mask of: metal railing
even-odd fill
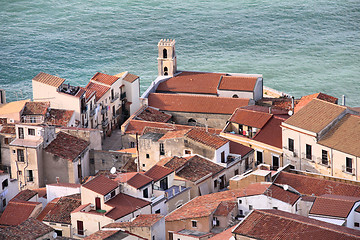
[[[115,101],[115,100],[119,98],[119,93],[115,93],[112,99],[111,98],[111,103]]]
[[[345,174],[346,173],[354,175],[355,173],[355,168],[349,167],[345,165],[342,165],[342,170]]]

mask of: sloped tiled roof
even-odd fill
[[[105,84],[110,86],[114,83],[119,79],[119,77],[110,75],[103,73],[97,72],[91,79],[91,80]]]
[[[237,76],[221,76],[220,84],[219,85],[218,89],[221,90],[244,91],[253,91],[255,87],[258,78],[257,77]]]
[[[162,141],[167,139],[182,138],[191,130],[188,129],[184,129],[186,130],[177,130],[169,131],[169,130],[158,140]]]
[[[346,110],[346,106],[341,106],[321,100],[317,99],[313,99],[305,106],[296,113],[291,117],[284,122],[284,123],[303,129],[316,133],[318,133],[322,130],[334,120],[342,113]]]
[[[238,154],[239,155],[244,156],[252,151],[253,151],[253,149],[244,145],[243,144],[232,141],[229,142],[230,148],[230,153],[234,154]]]
[[[324,194],[343,195],[345,196],[360,197],[360,186],[355,185],[341,182],[307,176],[298,174],[290,173],[282,171],[278,175],[274,182],[278,184],[286,184],[292,187],[296,190],[302,194],[320,196]]]
[[[181,167],[188,161],[189,157],[185,158],[176,156],[174,156],[170,158],[165,158],[160,160],[157,164],[162,165],[169,168],[174,170],[175,171],[177,170]]]
[[[41,72],[40,73],[36,75],[33,79],[35,81],[37,81],[51,86],[58,87],[65,81],[65,79],[55,76],[45,73]]]
[[[129,195],[121,193],[118,194],[118,195],[106,202],[106,206],[107,205],[115,208],[113,209],[107,213],[106,212],[106,216],[110,218],[115,220],[127,215],[139,209],[151,204],[151,202],[138,198],[133,197]]]
[[[113,239],[111,238],[116,239],[115,237],[117,232],[119,232],[119,230],[100,230],[84,238],[84,240],[98,240]]]
[[[300,101],[296,104],[295,109],[294,108],[295,113],[298,111],[310,102],[311,100],[316,98],[319,99],[332,103],[337,104],[338,100],[338,98],[333,97],[329,95],[320,92],[314,94],[308,95],[301,97]]]
[[[22,201],[28,201],[32,198],[38,194],[37,192],[29,189],[26,189],[21,191],[12,199],[24,200]]]
[[[269,240],[282,239],[301,239],[305,240],[320,239],[360,239],[360,231],[313,219],[299,215],[272,209],[266,210],[255,210],[244,219],[232,232],[249,238]]]
[[[235,109],[239,107],[246,106],[249,104],[249,99],[237,98],[230,98],[211,96],[198,95],[178,94],[154,93],[150,93],[148,99],[148,104],[152,106],[164,111],[185,112],[201,113],[224,114],[229,115],[233,113]]]
[[[86,96],[91,95],[91,92],[95,92],[95,96],[97,102],[105,93],[109,91],[110,87],[104,86],[103,85],[92,82],[89,82],[85,88],[86,94]]]
[[[119,222],[111,223],[107,225],[104,226],[104,228],[113,228],[132,227],[151,227],[165,216],[158,214],[141,214],[133,220],[129,222]]]
[[[237,203],[232,201],[224,201],[220,203],[214,213],[214,215],[219,216],[227,216],[237,205]]]
[[[261,128],[271,119],[272,115],[268,113],[256,111],[241,108],[237,108],[231,117],[229,121],[248,126],[259,128]]]
[[[59,132],[56,137],[45,149],[46,152],[53,154],[67,160],[72,161],[78,157],[88,146],[89,144],[90,143],[81,139],[71,135],[63,132]]]
[[[347,218],[349,214],[354,206],[355,203],[360,201],[360,197],[354,197],[334,195],[328,194],[326,194],[316,198],[310,210],[309,214],[319,215],[332,217]]]
[[[267,191],[266,194],[271,197],[279,200],[286,203],[293,205],[297,202],[300,197],[300,195],[293,192],[284,190],[283,188],[274,184],[272,184]]]
[[[24,108],[26,103],[30,101],[28,100],[19,100],[21,101],[16,101],[3,104],[0,104],[0,115],[12,113],[20,113],[23,109]]]
[[[160,180],[173,172],[175,170],[173,170],[169,168],[157,165],[155,165],[147,171],[146,170],[145,175],[153,179],[154,181],[155,182],[159,180]]]
[[[38,205],[42,205],[38,202],[30,202],[21,200],[13,199],[13,200],[9,202],[4,211],[0,217],[0,225],[8,225],[15,226],[20,224],[30,217],[33,212]]]
[[[29,218],[20,224],[16,226],[7,227],[7,228],[0,229],[0,239],[13,240],[25,240],[42,239],[43,236],[55,230],[51,227],[33,218]]]
[[[47,111],[50,106],[50,102],[27,102],[25,105],[23,112],[23,115],[45,115]]]
[[[323,145],[342,152],[350,154],[354,156],[360,157],[360,149],[359,145],[360,141],[360,116],[355,115],[347,114],[321,138],[318,142],[318,144]]]
[[[70,213],[81,205],[81,200],[67,197],[62,197],[54,206],[45,216],[42,221],[53,222],[58,223],[71,224],[71,218]]]
[[[231,227],[226,230],[208,239],[209,240],[225,240],[230,239],[233,235],[232,236],[232,231],[234,228],[235,227]]]
[[[127,182],[129,185],[135,187],[137,189],[138,189],[152,182],[153,180],[153,179],[140,173],[137,173],[129,180]]]
[[[195,128],[186,133],[186,137],[203,144],[215,149],[218,149],[230,141],[218,135],[212,134],[202,130]]]
[[[197,197],[192,200],[181,207],[168,214],[165,218],[166,221],[174,221],[192,218],[196,218],[208,216],[216,210],[221,202],[226,201],[231,201],[236,202],[238,197],[248,196],[255,195],[263,194],[265,190],[269,187],[269,184],[255,183],[256,184],[251,184],[247,187],[243,189],[230,190],[226,191],[209,194]]]
[[[113,190],[118,187],[118,183],[102,175],[99,175],[82,185],[82,187],[89,189],[92,191],[93,191],[102,195],[106,195],[107,194]]]
[[[135,81],[135,80],[139,78],[139,76],[129,73],[127,73],[125,77],[124,76],[123,80],[131,83]]]
[[[152,107],[147,106],[142,112],[136,116],[138,119],[146,121],[159,122],[163,122],[165,123],[169,121],[172,116],[169,114],[161,112]]]
[[[159,92],[167,92],[188,93],[198,93],[217,94],[217,87],[219,83],[220,77],[225,74],[218,73],[194,72],[183,72],[173,77],[159,84],[159,85],[156,91]]]
[[[0,131],[0,133],[5,134],[16,134],[15,125],[11,124],[12,125],[8,124],[7,125],[3,125]]]
[[[67,125],[71,119],[72,115],[73,117],[74,112],[73,110],[57,109],[52,109],[49,111],[49,115],[48,115],[45,120],[46,124],[60,126],[67,126]]]
[[[36,218],[37,220],[42,221],[43,221],[43,220],[48,213],[56,206],[56,204],[60,199],[61,198],[56,198],[54,199],[48,203],[47,204]]]
[[[284,119],[273,116],[263,127],[255,136],[253,139],[259,142],[261,142],[278,148],[282,148],[282,133],[281,124],[284,120]]]

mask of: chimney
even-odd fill
[[[291,109],[294,113],[294,97],[291,97]]]
[[[273,108],[269,107],[269,114],[272,114],[272,109]]]
[[[56,177],[56,183],[59,183],[59,177]]]
[[[345,95],[342,95],[342,105],[345,106],[345,102],[346,98]]]

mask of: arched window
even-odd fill
[[[164,67],[164,75],[167,76],[168,74],[168,68],[166,67]]]
[[[167,58],[167,49],[163,49],[163,58]]]
[[[196,120],[192,118],[191,117],[188,121],[188,125],[196,125]]]
[[[234,98],[239,98],[237,94],[235,94],[231,97]]]

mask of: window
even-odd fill
[[[151,157],[150,156],[149,154],[146,154],[146,157],[147,159]]]
[[[112,107],[113,117],[117,116],[116,115],[115,106]]]
[[[225,153],[223,150],[221,153],[221,163],[226,163],[225,157]]]
[[[261,151],[257,151],[256,153],[257,161],[257,165],[263,163],[263,152]]]
[[[2,203],[4,209],[6,205],[6,198],[3,198]]]
[[[249,210],[252,210],[253,208],[253,206],[251,205],[249,205]]]
[[[155,211],[155,214],[160,214],[161,213],[160,209],[159,209]]]
[[[273,207],[273,209],[278,210],[278,207]]]
[[[167,49],[163,49],[163,58],[167,58]]]
[[[27,170],[27,181],[29,182],[33,182],[33,170]]]
[[[353,172],[352,169],[352,159],[348,157],[346,157],[346,172],[348,172],[352,173]]]
[[[57,235],[58,236],[62,236],[62,230],[55,230],[55,231]]]
[[[164,143],[160,143],[159,145],[160,151],[160,155],[165,155],[164,147]]]
[[[244,135],[243,129],[243,125],[239,124],[239,133],[240,135]],[[246,135],[246,134],[245,133],[245,135]]]
[[[307,144],[306,145],[306,158],[311,160],[312,158],[312,146]]]
[[[5,179],[2,183],[2,189],[6,188],[8,185],[8,179]]]
[[[168,68],[166,67],[164,67],[164,75],[167,76],[168,74]]]
[[[134,148],[135,146],[135,142],[131,142],[130,144],[130,148]]]
[[[24,162],[24,150],[22,149],[17,149],[17,161]]]
[[[18,175],[21,176],[22,175],[22,171],[18,171]]]
[[[168,188],[168,178],[166,177],[160,181],[160,188],[163,190],[167,190]]]
[[[214,188],[217,188],[218,180],[216,178],[214,181]]]
[[[294,140],[290,138],[288,138],[288,150],[293,152],[294,150]]]
[[[78,235],[82,235],[83,237],[84,233],[83,221],[77,221],[77,231]]]
[[[4,138],[4,144],[8,145],[10,141],[10,138]]]
[[[359,225],[360,227],[359,222],[354,222],[354,227],[359,227]]]
[[[219,219],[218,221],[217,217],[213,217],[213,226],[219,226],[220,224]]]
[[[143,167],[145,167],[145,164],[142,164]]]
[[[231,97],[234,98],[239,98],[237,94],[235,94]]]
[[[192,222],[192,226],[193,228],[197,228],[197,221],[193,220],[190,222]]]
[[[272,158],[273,162],[272,160],[273,164],[272,168],[273,166],[273,170],[277,170],[279,167],[279,156],[273,155]]]
[[[240,198],[239,200],[239,204],[242,204],[242,200]]]
[[[110,197],[113,198],[115,195],[115,190],[114,190],[110,193]]]
[[[35,135],[35,129],[29,128],[28,131],[28,135],[36,136]]]
[[[191,154],[191,150],[185,150],[185,154],[190,155]]]
[[[148,198],[149,196],[148,192],[148,188],[147,188],[143,190],[143,198]]]
[[[237,169],[234,171],[234,175],[238,175],[239,174],[239,170]]]
[[[20,139],[24,139],[24,129],[21,127],[19,127],[18,130],[18,134]]]
[[[328,151],[324,150],[322,150],[322,164],[327,165],[328,165]]]
[[[242,216],[243,216],[243,210],[239,210],[239,215]]]

